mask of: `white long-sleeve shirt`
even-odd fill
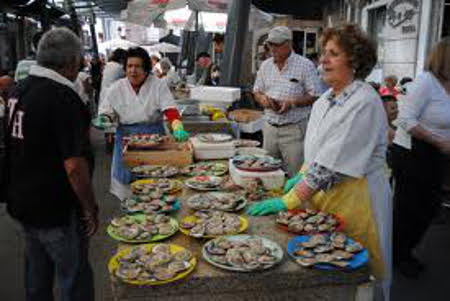
[[[409,92],[406,96],[400,109],[397,121],[398,125],[409,132],[413,128],[419,124],[426,129],[434,134],[444,138],[450,139],[450,95],[435,76],[429,72],[424,72],[416,78]]]

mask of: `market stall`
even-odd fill
[[[174,156],[165,156],[159,140],[154,137],[139,149],[143,139],[132,139],[131,149],[125,148],[124,160],[139,180],[130,184],[134,196],[121,202],[126,217],[113,217],[107,233],[118,241],[118,254],[109,263],[112,290],[115,300],[292,300],[355,300],[358,285],[369,282],[369,271],[367,267],[367,253],[362,246],[341,234],[325,235],[321,231],[345,231],[345,222],[335,216],[309,210],[264,217],[250,217],[245,214],[245,208],[253,203],[280,193],[284,180],[274,186],[273,181],[263,182],[279,170],[280,162],[272,158],[248,153],[235,156],[231,154],[218,155],[209,160],[191,164],[198,144],[195,140],[218,147],[231,141],[238,151],[241,146],[256,148],[257,142],[229,140],[231,136],[220,134],[203,134],[195,137],[180,149],[191,156],[191,160],[182,162]],[[244,264],[240,259],[233,260],[229,255],[240,251],[230,249],[248,247],[252,251],[241,256],[260,254]],[[339,255],[332,265],[319,258],[311,264],[311,258],[333,256]],[[236,173],[243,175],[244,171],[248,173],[245,181],[239,187],[235,182]],[[164,157],[168,159],[157,164],[172,164],[168,166],[144,165]],[[220,247],[218,237],[223,235],[227,241],[232,245]],[[141,154],[133,159],[129,154],[137,146]],[[156,241],[160,244],[139,247],[140,243]],[[316,236],[328,240],[310,245]],[[299,229],[298,219],[303,219],[306,224]],[[218,224],[219,219],[223,225],[212,227],[206,225]],[[254,251],[259,247],[267,248],[260,251]],[[237,233],[250,236],[236,236]]]

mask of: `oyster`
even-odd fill
[[[160,235],[167,235],[171,234],[174,230],[174,229],[171,224],[167,223],[163,224],[158,224],[158,230]]]
[[[176,273],[172,271],[169,268],[159,267],[154,270],[153,274],[156,279],[161,281],[168,280],[174,277]]]
[[[349,266],[351,264],[347,261],[338,261],[334,260],[336,261],[331,261],[330,264],[343,268],[345,268]]]
[[[319,263],[328,263],[334,260],[333,256],[329,254],[317,254],[315,257],[316,262]]]
[[[347,238],[345,234],[338,232],[333,232],[330,237],[331,241],[342,244],[346,242]]]
[[[301,257],[296,259],[296,262],[302,266],[307,267],[314,265],[316,262],[315,258],[311,258]]]
[[[190,251],[186,250],[182,250],[177,252],[176,252],[173,256],[175,260],[188,261],[192,258],[192,253]]]
[[[354,253],[360,252],[364,248],[361,244],[357,242],[352,242],[354,243],[347,244],[345,247],[345,251],[349,252]]]
[[[172,262],[168,264],[168,270],[173,273],[178,273],[187,270],[191,266],[189,262],[185,261],[175,260],[177,261],[172,261]]]
[[[351,259],[354,255],[352,253],[340,250],[334,250],[331,254],[335,260],[346,260]]]
[[[157,244],[153,247],[152,252],[154,254],[161,253],[165,253],[169,254],[170,252],[170,245],[161,243],[162,244]]]
[[[299,249],[294,252],[295,255],[302,257],[313,258],[315,255],[315,253],[309,250],[303,249]]]
[[[287,230],[295,233],[311,233],[319,232],[334,231],[338,225],[337,221],[333,215],[324,212],[308,209],[304,211],[291,211],[279,213],[277,220],[278,223],[289,226]]]

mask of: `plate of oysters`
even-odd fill
[[[288,242],[288,254],[299,264],[304,267],[314,267],[318,269],[336,269],[353,270],[361,267],[368,262],[368,252],[360,243],[353,240],[340,232],[330,232],[332,233],[300,236],[295,237]]]
[[[274,158],[270,156],[258,155],[239,155],[232,158],[232,162],[236,168],[247,171],[273,171],[279,169],[282,165],[282,161]]]
[[[167,140],[167,138],[158,134],[133,134],[126,137],[124,137],[124,140],[127,144],[129,149],[152,149],[156,147],[159,147],[163,142]]]
[[[179,210],[181,205],[176,196],[172,195],[163,195],[165,194],[155,197],[148,195],[133,195],[130,197],[125,199],[121,202],[121,206],[122,210],[128,213],[143,213],[147,214],[158,213],[168,213]]]
[[[187,166],[181,169],[181,173],[184,175],[192,177],[195,176],[220,176],[226,174],[228,171],[228,165],[224,163],[216,162],[209,162],[205,161],[207,162],[200,162],[193,164]]]
[[[197,134],[196,136],[199,141],[206,143],[222,143],[227,142],[232,140],[233,138],[231,135],[222,133],[200,133],[202,134]]]
[[[180,231],[186,235],[198,238],[213,238],[225,235],[237,234],[245,231],[248,227],[248,221],[244,218],[236,214],[219,211],[197,211],[192,215],[184,217],[180,224]]]
[[[164,165],[142,165],[134,167],[131,170],[132,174],[140,178],[169,178],[175,176],[179,174],[179,170],[178,168],[174,166]]]
[[[276,223],[280,228],[293,233],[306,235],[324,232],[340,231],[343,227],[343,223],[341,219],[335,215],[312,209],[301,210],[299,209],[294,209],[279,213],[276,219]]]
[[[218,190],[221,189],[222,185],[224,182],[222,177],[212,176],[196,176],[188,179],[184,182],[186,186],[190,188],[195,190],[206,191]]]
[[[196,194],[187,199],[186,203],[188,207],[194,210],[215,210],[231,212],[239,211],[245,207],[247,203],[246,199],[242,196],[238,194],[226,192],[209,192],[207,193]]]
[[[125,248],[121,250],[111,258],[108,264],[108,269],[110,273],[122,281],[134,285],[160,285],[179,280],[189,275],[195,268],[197,261],[190,251],[180,246],[173,244],[145,244],[137,246]]]
[[[107,228],[107,233],[114,239],[120,241],[131,243],[153,242],[165,239],[176,233],[178,229],[178,222],[174,219],[163,214],[137,214],[133,215],[126,215],[119,217],[113,218]]]
[[[272,267],[281,261],[283,257],[283,252],[281,247],[276,243],[266,238],[260,236],[240,235],[224,236],[208,241],[203,247],[202,253],[205,260],[213,265],[226,270],[248,272],[267,269]]]
[[[179,180],[175,180],[171,179],[162,178],[160,179],[144,179],[135,181],[130,184],[131,190],[133,194],[138,195],[147,195],[153,193],[166,193],[173,194],[178,192],[182,189],[183,185]]]

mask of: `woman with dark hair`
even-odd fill
[[[103,71],[103,75],[101,85],[100,100],[100,104],[105,96],[107,89],[116,81],[121,78],[125,77],[124,67],[124,63],[127,55],[127,51],[121,48],[116,48],[118,49],[114,50],[109,60],[106,64]]]
[[[300,172],[285,185],[286,194],[281,198],[270,199],[252,206],[249,210],[249,214],[254,215],[268,214],[309,205],[316,209],[338,215],[345,221],[345,233],[363,244],[369,251],[371,271],[378,281],[383,281],[385,299],[389,299],[391,248],[391,224],[392,216],[389,181],[384,171],[387,146],[387,131],[388,125],[383,105],[376,91],[364,81],[376,62],[376,47],[356,25],[346,25],[338,28],[329,28],[324,31],[321,42],[322,46],[321,64],[323,65],[323,80],[331,86],[313,105],[305,136],[305,162]]]
[[[397,123],[399,127],[408,132],[411,136],[410,150],[394,143],[393,156],[393,172],[396,185],[395,186],[394,202],[395,206],[394,217],[394,261],[404,276],[417,277],[424,268],[423,264],[414,256],[413,251],[424,235],[439,206],[439,195],[450,153],[450,37],[443,39],[433,48],[428,57],[423,73],[418,76],[412,84],[401,106]]]
[[[124,165],[122,154],[122,138],[131,134],[164,134],[163,114],[171,124],[173,135],[177,141],[185,141],[188,137],[188,133],[184,131],[180,116],[166,82],[151,74],[151,65],[149,56],[143,48],[137,47],[128,49],[125,63],[126,77],[115,82],[109,89],[99,109],[98,124],[103,128],[114,120],[118,120],[119,125],[117,129],[113,154],[112,170],[110,192],[122,200],[131,195],[129,184],[132,179],[131,173]]]

